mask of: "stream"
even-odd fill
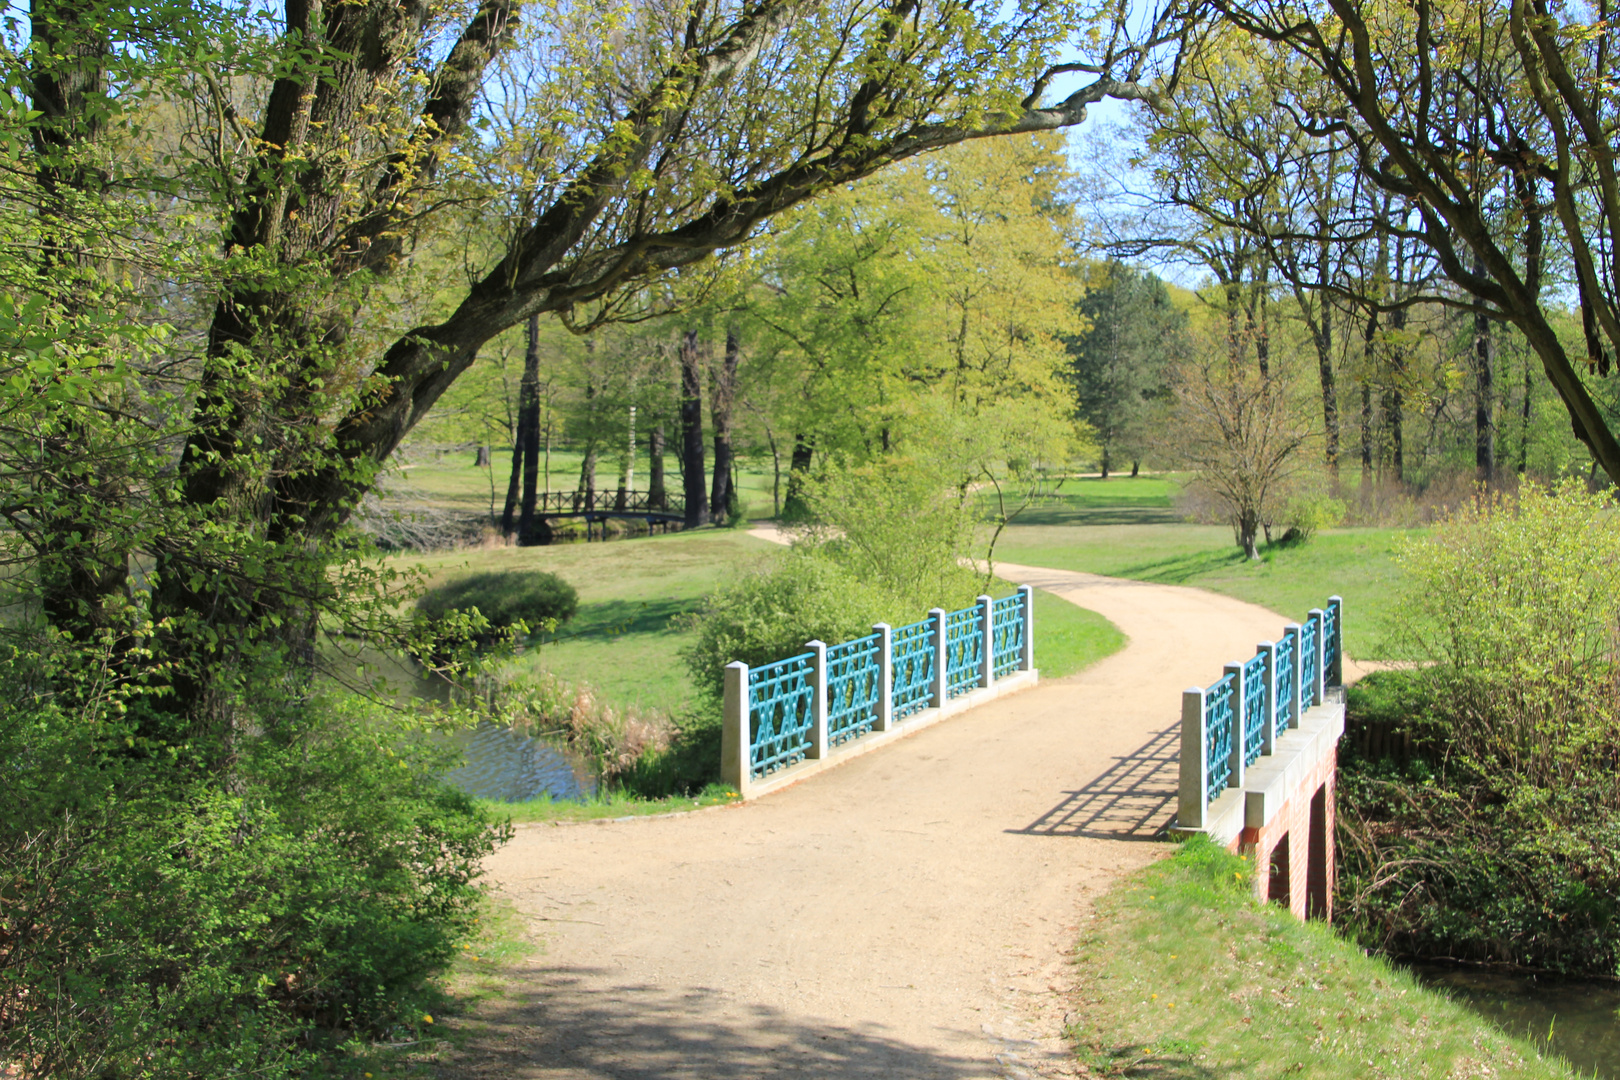
[[[1441,991],[1510,1034],[1530,1039],[1539,1047],[1566,1059],[1581,1075],[1620,1080],[1620,987],[1614,984],[1557,981],[1438,964],[1410,963],[1405,964],[1424,985]]]
[[[464,764],[444,774],[449,782],[477,797],[500,802],[524,802],[547,795],[554,799],[582,799],[595,794],[595,781],[585,764],[551,743],[525,735],[508,727],[483,722],[474,729],[457,733],[453,738],[463,751]]]

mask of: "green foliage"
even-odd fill
[[[1309,542],[1320,530],[1335,528],[1343,523],[1347,510],[1346,503],[1321,490],[1305,490],[1292,495],[1286,500],[1282,514],[1285,531],[1281,539],[1285,542]]]
[[[938,458],[891,455],[863,466],[829,470],[806,486],[806,501],[815,524],[801,529],[797,544],[835,562],[853,578],[870,584],[896,598],[907,598],[919,612],[933,606],[961,608],[978,593],[976,576],[959,565],[972,551],[978,506],[948,485],[949,472],[942,477]]]
[[[574,616],[579,608],[577,591],[554,573],[537,570],[510,570],[499,572],[476,573],[451,580],[427,590],[416,602],[416,613],[435,622],[454,612],[479,612],[487,622],[489,630],[498,633],[522,626],[530,632],[551,631]]]
[[[716,703],[721,696],[724,664],[739,660],[752,667],[798,654],[807,640],[818,639],[833,644],[865,635],[878,620],[900,625],[918,620],[931,607],[954,609],[967,606],[981,590],[982,579],[959,564],[972,543],[975,505],[960,492],[943,486],[937,473],[915,460],[893,454],[863,466],[831,471],[806,486],[806,501],[818,523],[803,528],[791,551],[782,559],[755,570],[710,597],[692,623],[699,638],[685,655],[696,685]]]
[[[1093,427],[1100,452],[1100,467],[1104,477],[1128,464],[1134,470],[1152,448],[1151,426],[1156,416],[1160,419],[1170,394],[1168,364],[1185,349],[1186,314],[1174,306],[1162,279],[1112,260],[1095,275],[1077,307],[1090,325],[1069,340],[1070,373],[1079,403],[1079,415]]]
[[[285,1076],[305,1068],[314,1048],[354,1033],[369,1037],[415,1028],[431,976],[444,969],[479,909],[478,864],[505,835],[486,814],[435,778],[446,763],[393,714],[341,695],[265,702],[257,715],[265,735],[239,741],[232,784],[221,786],[201,764],[208,740],[148,749],[136,738],[149,703],[84,692],[71,710],[42,689],[46,675],[61,684],[73,652],[14,650],[0,667],[0,686],[11,705],[0,717],[0,758],[10,763],[0,798],[0,1015],[0,1060],[28,1062],[29,1076],[78,1077]]]
[[[698,637],[684,655],[695,685],[715,704],[722,698],[724,665],[739,660],[753,668],[800,653],[810,639],[836,644],[871,632],[871,624],[892,616],[896,610],[916,612],[903,621],[919,618],[929,605],[904,601],[876,584],[864,580],[834,558],[801,549],[742,575],[735,583],[713,594],[693,620]]]
[[[1379,676],[1352,697],[1351,744],[1340,779],[1340,909],[1362,939],[1397,953],[1455,957],[1610,977],[1620,972],[1620,670],[1613,627],[1620,624],[1620,545],[1609,500],[1570,482],[1550,490],[1527,484],[1516,499],[1482,497],[1401,553],[1406,582],[1399,602],[1399,639],[1420,668]]]

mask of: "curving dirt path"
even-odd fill
[[[1062,1032],[1071,976],[1065,959],[1094,895],[1164,850],[1149,842],[1174,811],[1180,690],[1203,682],[1280,631],[1283,619],[1268,610],[1199,590],[1002,564],[1001,576],[1050,590],[1113,621],[1131,639],[1123,650],[1081,673],[990,704],[751,804],[683,815],[598,824],[526,827],[488,863],[489,872],[545,942],[508,1000],[484,1007],[457,1062],[459,1075],[556,1080],[716,1080],[773,1076],[959,1080],[1072,1073]]]

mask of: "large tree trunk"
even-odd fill
[[[713,425],[714,461],[710,505],[713,518],[717,521],[732,521],[737,511],[736,494],[732,488],[732,476],[734,460],[732,416],[740,351],[740,342],[734,330],[727,330],[723,361],[715,372],[711,387],[711,418]]]
[[[1247,560],[1256,561],[1261,558],[1258,548],[1258,531],[1260,526],[1259,515],[1253,510],[1245,509],[1238,513],[1234,526],[1237,542]]]
[[[1530,358],[1526,357],[1524,363],[1524,392],[1521,415],[1521,429],[1522,435],[1516,471],[1522,476],[1526,471],[1528,462],[1528,451],[1533,413],[1533,368]]]
[[[1388,458],[1396,483],[1404,482],[1404,434],[1403,430],[1404,398],[1403,386],[1405,365],[1404,344],[1397,338],[1390,352],[1385,384],[1381,398],[1383,422],[1388,442]],[[1391,313],[1391,327],[1397,334],[1404,329],[1406,321],[1406,309],[1397,309]]]
[[[679,352],[681,379],[680,418],[682,442],[682,476],[685,501],[684,514],[684,528],[694,528],[708,523],[710,518],[705,481],[705,455],[702,431],[702,363],[698,332],[692,329],[684,334]]]
[[[649,457],[648,505],[650,509],[663,509],[667,503],[665,472],[665,442],[666,438],[664,422],[660,420],[650,429],[648,441]]]
[[[1340,449],[1340,422],[1335,373],[1333,365],[1333,309],[1324,292],[1318,292],[1314,301],[1315,317],[1306,316],[1318,360],[1319,381],[1324,425],[1324,460],[1335,488],[1338,482]],[[1296,301],[1301,310],[1310,313],[1312,302],[1303,288],[1295,287]]]
[[[528,321],[524,372],[520,386],[520,426],[523,430],[522,449],[523,484],[521,517],[518,531],[521,543],[530,544],[535,527],[539,462],[539,316],[534,314]]]
[[[30,105],[42,115],[30,127],[35,158],[35,178],[43,198],[39,207],[38,284],[65,317],[74,317],[98,306],[100,270],[76,232],[77,202],[98,199],[107,179],[96,166],[98,145],[105,134],[106,61],[111,47],[96,6],[35,0],[32,6],[29,83]],[[35,508],[33,536],[42,614],[52,627],[71,638],[87,640],[110,625],[109,601],[124,591],[129,569],[124,539],[105,527],[107,519],[116,520],[125,495],[116,469],[106,469],[82,424],[68,411],[40,438],[38,466],[50,479],[56,497]]]
[[[1488,485],[1496,481],[1496,468],[1494,380],[1491,318],[1483,312],[1476,312],[1474,316],[1475,433],[1476,470],[1477,478]],[[1474,270],[1475,274],[1483,274],[1483,268],[1476,258]]]
[[[781,513],[784,520],[793,521],[802,520],[808,516],[809,509],[804,497],[804,485],[808,478],[813,459],[814,447],[814,437],[800,433],[795,435],[790,460],[786,496]]]
[[[528,319],[523,373],[520,381],[517,419],[507,496],[502,518],[502,535],[510,537],[513,531],[513,520],[521,485],[524,515],[519,532],[525,537],[531,527],[535,504],[536,470],[538,454],[539,400],[539,315],[533,315]]]

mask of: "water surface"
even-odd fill
[[[463,751],[464,763],[446,774],[448,782],[478,797],[501,802],[522,802],[548,795],[555,799],[583,799],[595,793],[594,779],[585,765],[561,748],[543,739],[531,737],[509,727],[482,722],[474,729],[456,734],[453,738]]]
[[[1552,980],[1436,964],[1413,963],[1407,965],[1425,985],[1441,991],[1513,1035],[1529,1038],[1541,1048],[1566,1059],[1582,1075],[1620,1080],[1620,987],[1612,983],[1590,983]]]

